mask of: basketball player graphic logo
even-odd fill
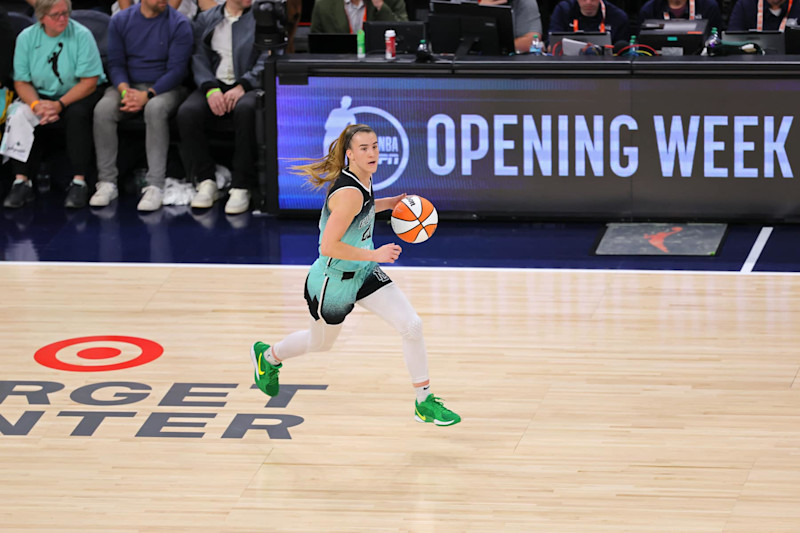
[[[58,68],[58,60],[61,53],[63,49],[63,43],[59,42],[56,48],[48,59],[48,63],[50,63],[54,74],[62,85],[64,83],[60,76]]]
[[[333,109],[330,113],[325,123],[325,135],[323,143],[323,155],[327,154],[331,143],[338,138],[341,131],[348,126],[357,123],[355,115],[352,111],[348,109],[351,104],[352,100],[350,96],[343,96],[341,100],[341,107]]]
[[[653,246],[657,248],[665,253],[669,253],[669,250],[664,243],[664,241],[667,237],[680,232],[684,229],[681,227],[674,227],[669,231],[665,231],[652,234],[644,234],[644,238]]]
[[[354,124],[370,122],[378,133],[378,140],[380,152],[379,159],[379,170],[373,176],[373,190],[377,191],[387,187],[399,179],[409,162],[410,144],[408,136],[402,124],[395,116],[381,108],[370,106],[362,106],[350,107],[354,100],[349,94],[341,97],[340,106],[331,110],[324,124],[325,132],[323,143],[323,155],[327,155],[331,144],[339,135],[344,128]]]

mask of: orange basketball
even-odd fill
[[[425,241],[433,235],[438,225],[438,214],[431,202],[421,196],[411,195],[406,197],[396,205],[392,212],[391,222],[392,228],[399,238],[410,243],[420,243]]]

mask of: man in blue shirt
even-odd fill
[[[551,17],[549,32],[610,32],[612,42],[625,41],[630,37],[628,16],[623,10],[603,0],[564,0],[556,6]]]
[[[108,36],[108,69],[112,84],[95,108],[93,128],[97,155],[98,177],[97,190],[90,200],[90,206],[101,207],[107,205],[118,196],[117,182],[118,172],[116,165],[118,147],[117,126],[119,121],[143,112],[146,129],[145,147],[148,166],[143,196],[138,205],[139,211],[154,211],[162,206],[169,142],[169,120],[185,97],[186,89],[182,83],[187,74],[193,45],[192,27],[187,18],[168,5],[166,0],[142,0],[140,4],[124,10],[111,18]]]
[[[784,30],[787,23],[795,26],[800,16],[800,1],[786,0],[738,0],[734,6],[728,24],[728,31],[745,31],[752,30],[765,31]]]

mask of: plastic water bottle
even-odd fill
[[[430,51],[427,41],[425,39],[421,39],[418,47],[416,52],[424,54],[425,53],[429,53]]]
[[[365,59],[366,55],[365,46],[365,33],[363,29],[357,32],[357,58],[360,60]]]
[[[416,62],[430,62],[433,60],[431,48],[429,43],[425,39],[421,39],[417,49],[416,56]]]
[[[716,27],[712,28],[710,37],[706,41],[705,45],[707,54],[711,56],[718,55],[721,51],[722,45],[722,41],[718,33],[718,29]]]
[[[540,56],[538,55],[542,55],[542,45],[540,39],[535,35],[532,41],[529,52],[530,54]]]
[[[631,35],[629,43],[629,48],[626,54],[627,55],[638,55],[638,52],[636,42],[636,35]]]

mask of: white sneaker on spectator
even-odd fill
[[[229,198],[225,207],[225,213],[231,215],[244,213],[249,210],[250,200],[250,192],[246,189],[231,188],[229,192]]]
[[[96,184],[96,191],[89,200],[89,205],[95,207],[104,207],[109,205],[111,201],[112,201],[118,197],[118,189],[116,184],[112,182],[101,181]]]
[[[215,181],[215,180],[208,179],[201,182],[198,187],[197,192],[194,196],[191,202],[191,208],[208,208],[212,207],[214,202],[219,198],[219,190]]]
[[[156,211],[162,207],[163,195],[162,189],[156,186],[146,186],[143,190],[143,195],[137,206],[138,211]]]

